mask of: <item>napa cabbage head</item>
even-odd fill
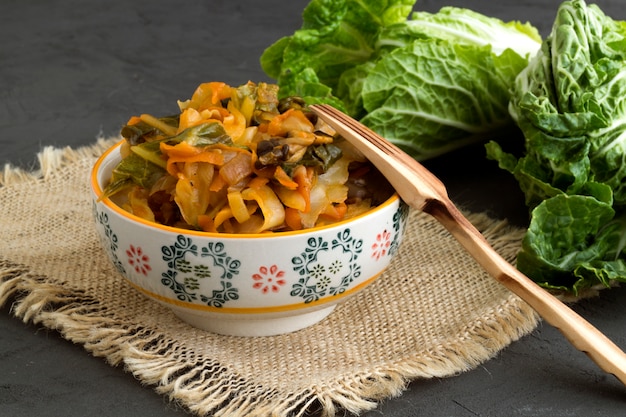
[[[565,271],[577,278],[565,286],[575,292],[598,283],[606,284],[609,269],[611,279],[626,280],[621,241],[626,234],[623,220],[626,204],[626,23],[608,18],[597,5],[588,5],[582,0],[570,0],[560,4],[550,35],[544,40],[540,51],[516,78],[509,110],[525,137],[525,149],[521,157],[505,152],[500,144],[492,142],[487,145],[488,157],[497,160],[501,167],[513,173],[526,197],[526,202],[531,210],[531,224],[518,260],[518,268],[532,277],[538,277],[547,287],[552,282],[561,282]],[[567,198],[563,196],[582,196],[586,198]]]
[[[304,96],[309,103],[327,102],[345,111],[401,147],[417,159],[424,160],[478,141],[483,141],[499,129],[513,124],[507,108],[511,88],[516,76],[527,64],[529,59],[541,46],[541,38],[536,29],[528,23],[508,22],[485,16],[467,9],[446,7],[437,13],[411,12],[416,1],[339,0],[335,1],[312,0],[304,11],[302,28],[268,47],[261,58],[261,65],[268,75],[277,79],[282,94]]]
[[[626,68],[626,24],[609,18],[595,4],[588,5],[582,0],[562,2],[550,34],[546,39],[540,51],[516,79],[509,110],[525,136],[525,155],[509,167],[517,176],[530,206],[560,192],[577,195],[592,183],[606,184],[613,190],[616,204],[626,204]]]

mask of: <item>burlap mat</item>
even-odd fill
[[[539,319],[530,307],[487,276],[438,223],[422,213],[413,211],[400,253],[386,273],[370,287],[338,307],[327,319],[308,329],[285,335],[261,338],[245,338],[220,336],[194,329],[178,320],[168,309],[139,295],[115,272],[98,243],[93,224],[88,179],[90,168],[103,149],[119,139],[112,139],[79,150],[45,148],[40,157],[41,171],[28,173],[7,167],[0,176],[0,305],[11,303],[14,315],[60,332],[67,339],[83,345],[86,350],[134,374],[138,380],[199,415],[258,416],[299,416],[310,412],[329,416],[342,409],[357,413],[375,407],[378,401],[401,394],[411,379],[451,376],[478,366],[515,340],[534,329]],[[524,232],[481,214],[471,214],[470,218],[507,260],[513,260]]]

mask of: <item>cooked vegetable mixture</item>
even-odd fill
[[[237,233],[254,233],[297,230],[331,223],[363,213],[376,204],[371,188],[381,178],[363,156],[324,122],[306,109],[305,103],[295,96],[278,100],[278,85],[251,82],[234,88],[222,82],[201,83],[190,100],[178,102],[180,114],[159,118],[146,114],[131,118],[121,132],[125,140],[121,149],[123,159],[114,170],[104,194],[126,210],[142,218],[165,225],[214,232]]]

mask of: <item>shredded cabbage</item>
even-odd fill
[[[374,171],[361,154],[307,110],[304,102],[294,96],[279,101],[277,85],[250,82],[238,87],[231,87],[223,82],[202,83],[189,100],[178,102],[180,113],[175,116],[158,118],[147,114],[131,118],[122,130],[125,141],[122,151],[123,159],[113,171],[111,180],[105,190],[105,196],[110,197],[128,211],[147,220],[171,226],[214,232],[237,233],[256,233],[295,230],[314,227],[344,219],[369,209],[373,204],[370,199],[350,195],[347,183],[352,172]]]

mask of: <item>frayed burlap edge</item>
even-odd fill
[[[122,366],[144,384],[153,386],[156,391],[196,414],[222,416],[301,416],[312,412],[324,416],[333,416],[342,410],[358,413],[375,408],[381,400],[400,395],[411,380],[419,378],[448,377],[474,368],[492,357],[512,342],[532,331],[538,323],[538,316],[527,304],[512,294],[500,307],[508,313],[505,320],[495,311],[476,322],[471,323],[459,339],[428,350],[428,361],[424,361],[423,352],[417,352],[411,357],[354,374],[337,377],[334,381],[309,387],[299,392],[277,393],[266,387],[256,386],[241,375],[233,373],[217,362],[204,358],[196,363],[181,362],[179,358],[185,349],[184,344],[167,338],[148,328],[126,322],[101,303],[81,290],[45,276],[31,274],[27,267],[0,259],[0,307],[11,301],[10,312],[25,322],[31,322],[59,332],[65,339],[81,345],[95,356],[104,358],[113,366]],[[27,171],[6,165],[0,176],[0,186],[44,179],[51,173],[80,158],[96,156],[120,138],[101,139],[93,146],[75,149],[44,148],[38,158],[40,167],[37,171]],[[505,221],[496,221],[485,214],[469,214],[468,218],[490,241],[499,252],[516,251],[524,232],[511,226]]]
[[[11,311],[18,318],[59,332],[65,339],[81,345],[94,356],[104,358],[113,366],[122,366],[144,384],[152,386],[160,394],[199,415],[232,416],[300,416],[315,410],[323,416],[333,416],[343,409],[357,414],[375,408],[380,400],[401,395],[410,381],[419,378],[448,377],[473,369],[516,340],[534,330],[539,319],[529,306],[513,295],[500,306],[507,311],[506,321],[495,312],[464,329],[466,336],[452,343],[443,344],[428,352],[428,361],[418,355],[374,369],[359,374],[347,375],[329,384],[314,386],[302,391],[279,396],[263,387],[253,386],[242,376],[230,372],[218,363],[205,359],[192,364],[179,361],[184,345],[174,340],[170,340],[147,328],[127,323],[87,294],[44,276],[32,275],[25,267],[0,260],[0,307],[12,300]]]
[[[37,155],[37,168],[33,170],[29,170],[13,166],[7,163],[0,172],[0,186],[10,185],[32,181],[44,180],[67,164],[85,157],[96,157],[122,138],[117,137],[107,138],[101,137],[96,140],[95,144],[76,148],[67,147],[61,148],[50,146],[43,147],[41,151]]]

